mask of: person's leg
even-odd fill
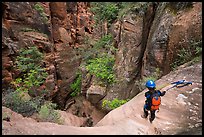
[[[141,114],[142,118],[147,118],[148,114],[147,105],[145,104],[143,109],[144,113],[142,116]]]
[[[155,118],[155,111],[157,110],[150,110],[150,114],[151,114],[149,119],[150,121],[151,124],[152,122]]]

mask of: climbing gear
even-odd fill
[[[158,110],[159,108],[160,103],[161,105],[161,98],[157,91],[152,95],[152,101],[151,110]]]
[[[178,81],[170,83],[172,84],[176,84],[166,90],[167,91],[172,88],[177,87],[178,88],[183,87],[190,84],[192,85],[192,82],[185,82],[185,80],[180,80]]]
[[[177,87],[178,88],[186,86],[190,84],[192,85],[192,82],[185,82],[178,84]]]
[[[152,80],[148,80],[146,83],[146,87],[149,88],[155,88],[156,86],[155,82]]]

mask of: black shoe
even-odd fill
[[[153,122],[154,121],[150,118],[149,120],[151,124]]]
[[[142,118],[147,118],[147,116],[145,115],[141,115]]]

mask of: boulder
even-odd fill
[[[69,34],[66,29],[61,27],[59,29],[60,40],[64,43],[72,43],[73,40],[72,40],[70,32]]]
[[[63,121],[63,125],[73,126],[80,127],[82,124],[83,126],[83,124],[86,120],[87,119],[83,117],[79,117],[77,116],[72,114],[65,111],[62,111],[58,110],[59,114],[60,112],[61,118]]]

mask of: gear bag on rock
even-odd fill
[[[152,101],[151,110],[158,110],[159,108],[160,103],[161,105],[161,98],[158,92],[156,91],[152,96]]]

